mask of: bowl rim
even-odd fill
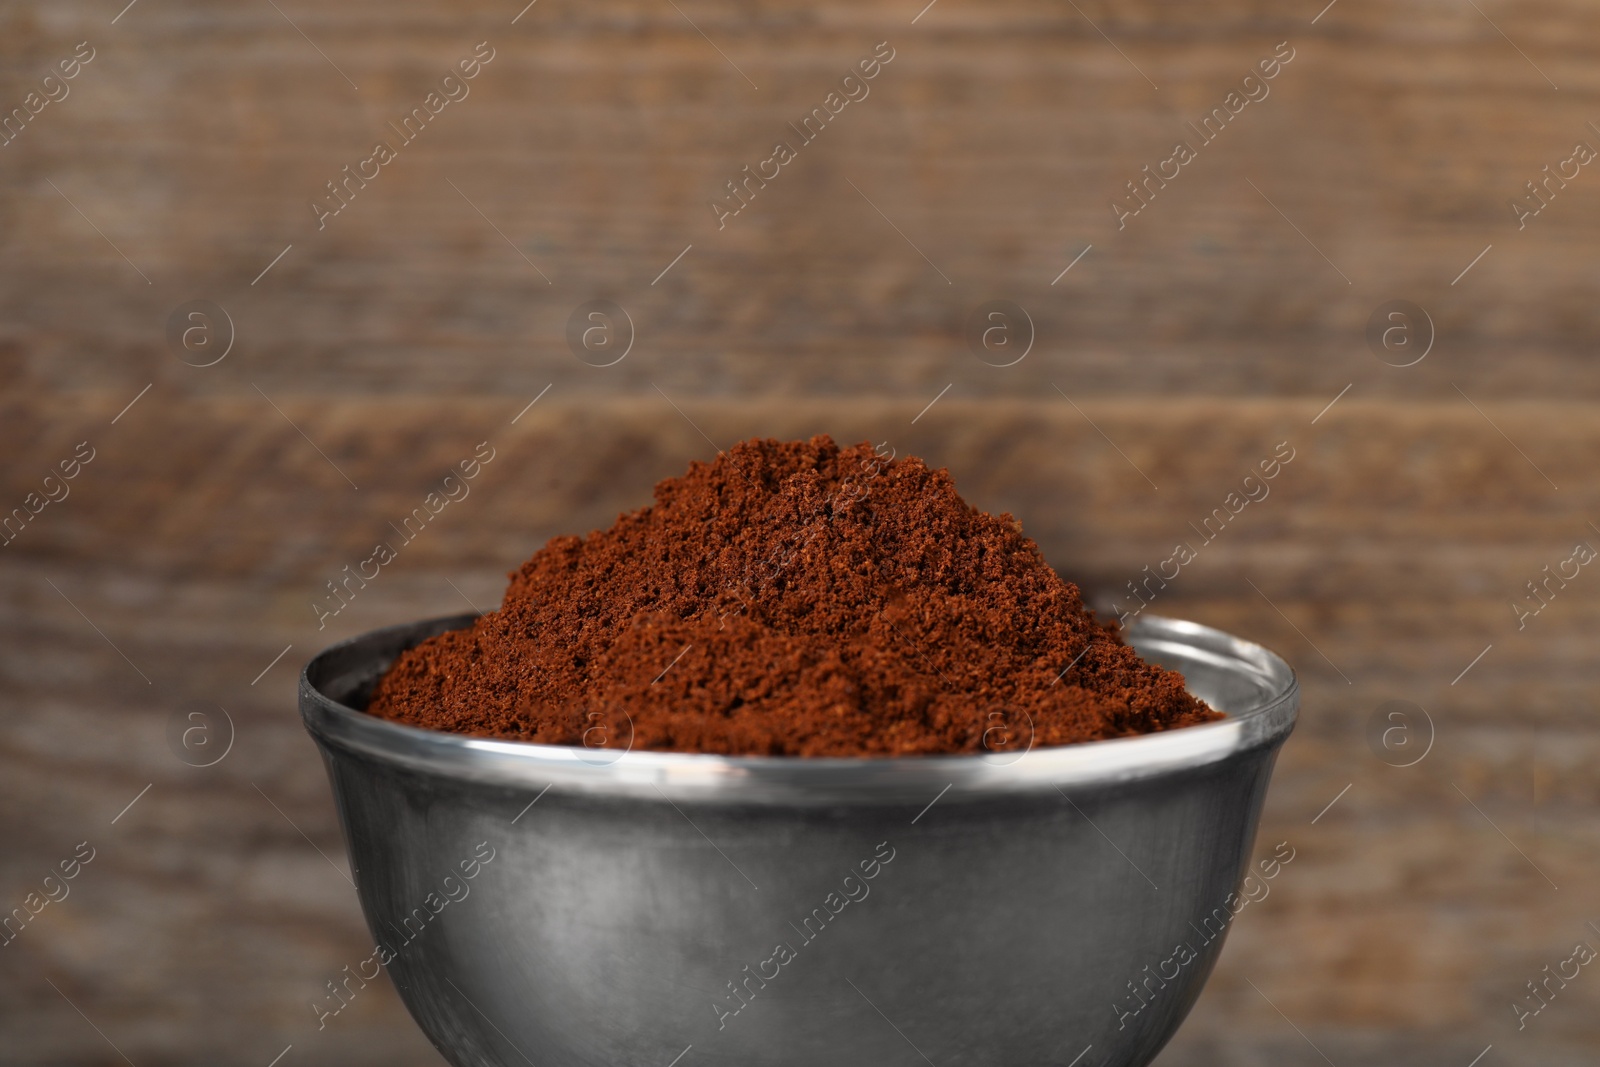
[[[435,634],[471,625],[477,613],[439,617],[370,631],[330,645],[307,662],[300,675],[300,707],[307,730],[328,757],[355,756],[434,777],[541,792],[551,787],[581,793],[757,803],[893,802],[937,795],[965,799],[1014,793],[1098,787],[1180,773],[1263,748],[1278,748],[1293,728],[1299,707],[1298,679],[1289,664],[1267,648],[1197,622],[1143,614],[1122,631],[1127,642],[1141,651],[1175,651],[1264,683],[1270,695],[1246,708],[1227,711],[1224,720],[1127,738],[1030,748],[1020,754],[831,757],[735,756],[664,751],[617,751],[494,739],[431,730],[382,719],[333,700],[318,687],[339,663],[353,666],[337,678],[376,677],[399,651]]]

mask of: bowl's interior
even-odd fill
[[[1135,622],[1126,632],[1126,638],[1144,660],[1182,673],[1188,691],[1219,711],[1236,718],[1265,710],[1294,684],[1294,674],[1281,659],[1260,646],[1238,640],[1199,624],[1161,618]]]

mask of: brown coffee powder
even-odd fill
[[[749,441],[656,487],[654,505],[624,515],[608,530],[553,539],[514,573],[500,609],[405,652],[379,682],[367,710],[376,715],[425,728],[552,744],[756,755],[844,756],[998,752],[1139,734],[1206,722],[1221,716],[1187,693],[1179,674],[1147,663],[1084,608],[1077,587],[1060,579],[1011,517],[981,513],[960,499],[946,470],[817,437],[808,442]]]

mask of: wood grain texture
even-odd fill
[[[1473,1054],[1504,1034],[1515,990],[1584,930],[1584,887],[1596,876],[1593,806],[1600,792],[1592,716],[1596,599],[1579,578],[1519,634],[1509,604],[1523,582],[1592,533],[1578,515],[1597,510],[1581,466],[1600,444],[1600,414],[1584,405],[1495,404],[1486,411],[1565,488],[1556,493],[1467,404],[1345,401],[1311,427],[1315,403],[1175,400],[1060,402],[944,401],[921,419],[901,401],[688,402],[684,413],[719,443],[759,432],[882,440],[951,467],[971,502],[1018,515],[1052,560],[1103,603],[1178,539],[1280,440],[1296,449],[1267,498],[1243,511],[1151,607],[1253,636],[1289,655],[1306,685],[1304,721],[1281,761],[1261,839],[1298,850],[1268,899],[1243,916],[1205,999],[1164,1063],[1310,1062],[1316,1057],[1248,985],[1252,981],[1336,1062],[1374,1053],[1422,1064],[1444,1047]],[[103,849],[66,900],[7,949],[6,998],[51,1021],[27,1030],[27,1063],[93,1055],[98,1039],[40,978],[51,977],[128,1050],[178,1062],[231,1061],[244,1046],[330,1063],[429,1062],[385,987],[317,1034],[308,1001],[343,964],[365,956],[350,886],[312,846],[343,862],[322,770],[292,711],[295,666],[321,644],[389,622],[495,603],[506,570],[550,535],[600,526],[712,447],[665,400],[544,401],[511,426],[522,401],[279,398],[279,404],[362,489],[351,486],[266,402],[151,393],[113,428],[121,395],[6,413],[8,444],[35,466],[82,436],[103,442],[68,499],[47,509],[12,546],[28,563],[7,569],[5,672],[16,709],[0,738],[8,771],[0,812],[12,835],[6,882],[16,892],[84,836]],[[431,479],[483,439],[497,450],[469,498],[447,511],[322,632],[310,604],[326,581],[420,499]],[[1415,700],[1434,716],[1435,750],[1416,768],[1385,767],[1364,741],[1367,718],[1386,699]],[[183,767],[163,740],[172,710],[221,704],[235,717],[237,748],[213,769]],[[1520,1041],[1548,1062],[1571,1062],[1596,1040],[1588,989],[1575,985]],[[154,787],[114,828],[108,820],[149,782]],[[1450,681],[1488,643],[1494,647],[1457,685]],[[288,644],[290,656],[251,682]]]
[[[1600,547],[1600,393],[1592,280],[1600,176],[1583,167],[1522,230],[1507,203],[1582,140],[1600,147],[1595,7],[1572,0],[1386,5],[1367,0],[1305,5],[1023,0],[894,4],[573,3],[451,3],[235,4],[142,0],[130,9],[73,0],[0,11],[0,107],[16,106],[83,39],[96,56],[0,156],[0,509],[12,509],[85,440],[96,457],[0,554],[0,905],[14,907],[81,840],[98,849],[71,889],[0,951],[0,1059],[23,1063],[266,1064],[414,1065],[441,1063],[381,982],[320,1032],[308,1003],[339,970],[369,953],[321,766],[294,713],[294,674],[315,648],[375,626],[497,602],[506,572],[551,536],[602,527],[692,460],[749,435],[880,440],[949,468],[972,504],[1016,515],[1061,571],[1109,606],[1285,440],[1296,457],[1150,607],[1257,638],[1292,659],[1305,687],[1305,717],[1280,761],[1260,841],[1298,850],[1266,899],[1243,914],[1204,997],[1159,1067],[1471,1063],[1589,1064],[1600,1044],[1600,980],[1586,972],[1519,1033],[1510,1004],[1592,930],[1600,751],[1593,728],[1600,579],[1586,569],[1520,632],[1512,603],[1581,539]],[[498,451],[480,480],[322,631],[310,602],[482,440]],[[321,231],[309,203],[482,40],[496,58]],[[1109,204],[1283,40],[1296,57],[1124,230]],[[883,40],[894,61],[721,230],[709,204]],[[981,363],[962,337],[971,310],[988,298],[1021,303],[1038,331],[1029,356],[1010,368]],[[1374,307],[1400,297],[1425,306],[1437,335],[1427,359],[1403,369],[1376,360],[1362,335]],[[175,359],[164,332],[170,311],[197,296],[223,305],[237,333],[226,360],[201,369]],[[626,360],[602,369],[574,358],[563,333],[574,308],[597,298],[623,305],[638,336]],[[1434,718],[1435,747],[1415,768],[1386,767],[1364,736],[1379,703],[1418,702]],[[223,706],[233,718],[236,746],[214,768],[186,767],[165,740],[170,716]]]

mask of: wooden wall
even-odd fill
[[[370,952],[343,861],[325,778],[293,706],[297,668],[324,643],[377,626],[496,602],[505,573],[551,536],[601,527],[694,459],[748,435],[873,438],[950,467],[970,502],[1017,515],[1059,568],[1104,605],[1284,440],[1297,457],[1152,607],[1257,638],[1291,658],[1306,689],[1302,723],[1281,758],[1260,840],[1298,850],[1267,900],[1243,914],[1206,994],[1159,1067],[1342,1064],[1450,1065],[1587,1064],[1600,1044],[1600,979],[1585,972],[1519,1032],[1511,1004],[1581,939],[1598,948],[1595,705],[1600,578],[1586,568],[1521,630],[1511,604],[1582,540],[1600,549],[1600,388],[1594,284],[1600,175],[1583,165],[1522,228],[1507,201],[1599,137],[1598,10],[1576,0],[1301,4],[1109,0],[834,4],[608,2],[458,3],[241,4],[69,1],[0,11],[0,106],[13,107],[85,39],[95,56],[0,154],[0,508],[15,507],[86,440],[95,458],[0,554],[0,904],[14,906],[84,839],[97,850],[71,889],[0,951],[0,1044],[9,1063],[265,1064],[291,1043],[283,1064],[439,1064],[388,988],[376,985],[321,1033],[307,1004],[340,967]],[[498,451],[473,490],[322,632],[310,601],[482,440]],[[894,60],[723,229],[709,203],[884,40]],[[310,201],[484,40],[495,58],[320,231]],[[1257,64],[1287,40],[1295,58],[1123,228],[1110,204]],[[636,336],[625,360],[605,368],[575,358],[563,333],[575,307],[602,298],[626,308]],[[972,309],[994,298],[1026,308],[1037,340],[1013,367],[981,362],[962,336]],[[1431,715],[1435,745],[1416,767],[1388,767],[1368,744],[1368,720],[1386,700],[1414,701]],[[1380,362],[1363,335],[1374,308],[1401,298],[1427,309],[1435,340],[1414,367]],[[234,346],[212,367],[178,359],[164,334],[172,310],[200,298],[227,310]],[[172,716],[221,706],[233,717],[235,747],[213,768],[185,766],[167,743]]]

